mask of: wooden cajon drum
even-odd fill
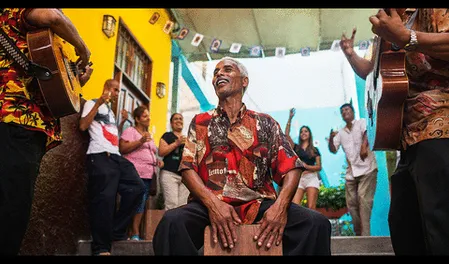
[[[219,255],[236,256],[246,255],[251,256],[261,255],[274,256],[282,256],[282,242],[277,246],[274,244],[267,250],[265,246],[259,247],[256,242],[253,238],[259,226],[258,224],[253,224],[251,225],[241,225],[236,227],[237,237],[238,237],[233,249],[225,248],[224,249],[220,241],[216,245],[213,241],[212,232],[211,226],[206,226],[204,234],[204,256],[215,256]]]
[[[145,213],[144,234],[144,239],[147,240],[152,240],[155,230],[159,222],[163,216],[166,210],[162,209],[162,210],[147,209],[146,208]]]

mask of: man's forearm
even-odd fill
[[[214,201],[219,199],[205,186],[205,185],[198,174],[192,169],[188,169],[190,170],[183,170],[182,173],[182,181],[193,195],[201,201],[207,208],[211,208],[211,205],[212,207]]]
[[[353,69],[357,75],[361,78],[365,80],[366,78],[373,69],[373,65],[372,61],[366,59],[359,56],[354,52],[351,56],[346,56],[347,59]]]
[[[296,168],[291,170],[284,176],[283,181],[282,188],[276,201],[281,206],[287,208],[292,200],[296,192],[303,169]]]

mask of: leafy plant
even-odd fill
[[[324,208],[331,209],[335,211],[342,208],[346,207],[345,188],[344,182],[339,185],[335,186],[326,187],[323,185],[320,186],[319,191],[316,207],[319,208]],[[302,202],[302,206],[307,206],[307,197]]]
[[[340,235],[343,236],[354,236],[356,235],[352,225],[351,221],[345,220],[346,221],[341,221],[343,222],[341,228]]]

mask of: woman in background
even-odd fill
[[[134,164],[137,171],[145,184],[146,188],[143,198],[133,217],[130,240],[142,240],[140,233],[140,226],[146,203],[149,196],[149,189],[153,175],[156,171],[156,166],[163,167],[163,162],[156,157],[157,149],[152,136],[148,131],[150,120],[149,109],[145,106],[140,106],[133,110],[133,115],[135,122],[134,126],[130,126],[124,130],[120,138],[119,145],[119,149],[122,155]]]
[[[173,113],[170,118],[170,122],[172,131],[164,133],[161,138],[159,144],[159,156],[163,158],[164,166],[161,170],[160,177],[160,181],[165,201],[165,208],[166,210],[178,207],[187,203],[187,199],[190,191],[187,188],[182,182],[182,178],[178,170],[186,138],[186,136],[182,135],[183,125],[183,116],[179,113]]]
[[[306,170],[302,173],[298,188],[292,201],[293,202],[300,205],[305,193],[307,194],[307,204],[310,209],[316,210],[316,204],[319,192],[320,182],[318,175],[322,168],[321,163],[321,155],[318,148],[314,147],[312,133],[309,127],[304,125],[300,129],[299,142],[298,144],[294,143],[290,136],[290,131],[291,121],[295,113],[295,108],[291,108],[289,118],[286,126],[285,133],[294,150],[300,159],[305,163],[304,166]]]

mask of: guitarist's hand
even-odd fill
[[[357,29],[354,26],[352,33],[351,38],[348,39],[345,34],[344,32],[342,35],[339,44],[345,56],[350,57],[354,54],[354,48],[353,50],[354,44],[354,40]]]
[[[392,43],[394,43],[400,47],[404,47],[409,41],[410,37],[410,33],[403,23],[401,18],[395,9],[391,8],[389,12],[391,14],[389,15],[382,9],[375,15],[370,17],[369,19],[372,25],[372,32],[376,34],[383,39]]]
[[[85,71],[82,73],[81,74],[79,78],[80,86],[83,87],[87,82],[90,78],[93,71],[93,67],[92,69],[89,65],[87,67],[86,65]]]
[[[81,49],[77,48],[75,48],[76,55],[79,56],[76,63],[80,69],[84,69],[85,68],[89,65],[91,53],[90,51],[84,43],[83,44]]]

